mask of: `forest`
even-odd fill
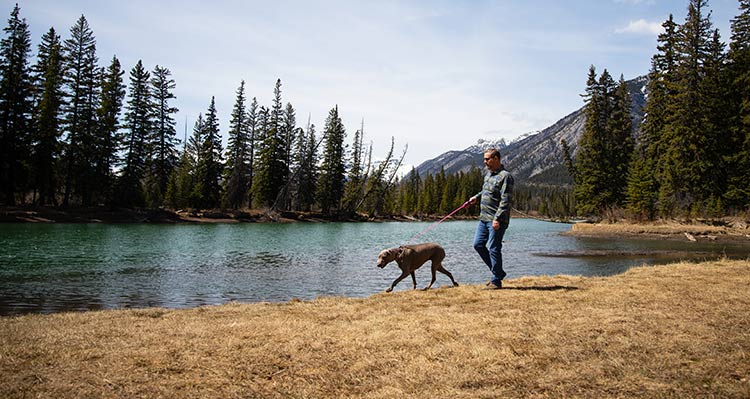
[[[636,138],[628,113],[631,106],[623,78],[616,84],[605,68],[599,77],[593,65],[589,72],[585,97],[586,124],[575,160],[567,153],[566,162],[575,182],[574,189],[577,214],[610,217],[623,209],[635,220],[652,220],[658,218],[716,218],[750,211],[750,1],[740,0],[740,13],[731,23],[731,40],[728,50],[711,22],[707,0],[690,0],[684,24],[677,24],[671,15],[663,24],[664,31],[658,37],[657,53],[652,57],[644,119]]]
[[[84,15],[73,24],[65,41],[53,27],[43,35],[33,58],[28,26],[17,4],[10,14],[0,46],[0,205],[11,206],[162,208],[167,209],[254,209],[307,212],[341,216],[431,216],[447,214],[481,189],[484,170],[476,169],[467,173],[420,176],[416,170],[402,177],[398,175],[407,147],[398,155],[392,141],[388,154],[374,154],[366,141],[364,121],[349,138],[336,106],[331,107],[322,130],[309,122],[300,127],[293,104],[282,101],[282,79],[275,80],[273,104],[261,104],[245,91],[245,81],[239,82],[224,145],[214,99],[206,99],[206,111],[198,116],[189,137],[180,141],[176,131],[175,82],[168,67],[157,65],[150,70],[139,61],[128,73],[115,56],[102,67],[97,56],[95,36]],[[628,93],[622,77],[616,82],[605,68],[600,75],[591,65],[584,94],[586,125],[575,156],[567,150],[564,162],[574,183],[555,186],[517,183],[514,206],[518,211],[556,218],[577,216],[600,217],[623,213],[638,220],[675,217],[716,217],[750,211],[750,0],[739,0],[739,14],[732,20],[730,45],[721,42],[719,32],[712,26],[707,0],[690,0],[684,22],[678,25],[671,16],[664,22],[650,71],[644,121],[637,130],[630,119]]]

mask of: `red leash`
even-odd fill
[[[468,206],[469,206],[469,201],[465,201],[461,206],[457,208],[447,215],[440,220],[434,223],[428,227],[428,228],[421,232],[416,235],[406,242],[407,244],[434,228],[441,223],[462,209]]]

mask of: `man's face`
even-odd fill
[[[498,169],[500,165],[500,160],[498,156],[493,156],[488,153],[485,153],[483,157],[485,165],[490,171],[494,171]]]

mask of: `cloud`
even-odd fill
[[[644,19],[639,19],[634,21],[630,21],[626,27],[616,29],[615,32],[619,34],[636,34],[653,35],[657,35],[663,32],[663,28],[660,23],[656,22],[649,22]]]

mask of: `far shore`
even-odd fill
[[[622,238],[639,238],[665,240],[672,240],[702,242],[706,241],[713,242],[722,242],[746,244],[750,245],[750,228],[747,222],[735,220],[720,224],[700,223],[657,222],[643,223],[575,223],[569,231],[562,234],[579,237]]]
[[[226,223],[292,223],[299,222],[314,223],[337,222],[383,222],[390,221],[413,222],[432,222],[441,220],[442,216],[436,215],[415,217],[402,215],[390,216],[372,216],[357,214],[347,217],[327,215],[319,212],[274,211],[265,209],[191,211],[187,210],[111,208],[102,206],[94,207],[61,209],[53,207],[37,207],[33,206],[13,207],[0,207],[0,223],[138,223],[173,224],[186,223],[207,224]],[[697,221],[689,222],[663,221],[638,223],[623,221],[615,223],[572,223],[571,230],[562,234],[580,237],[664,239],[674,240],[730,242],[750,245],[750,222],[735,218],[728,218],[721,221]],[[448,220],[476,220],[476,215],[454,215]],[[535,216],[514,211],[513,218],[536,218]],[[549,222],[566,223],[566,221],[537,218]]]
[[[330,297],[284,303],[231,304],[180,310],[158,308],[0,317],[0,398],[47,397],[51,398],[116,397],[205,398],[308,398],[331,397],[364,398],[524,398],[593,397],[685,398],[697,397],[750,398],[750,261],[715,261],[632,268],[624,274],[608,277],[551,276],[510,279],[501,290],[487,291],[476,285],[382,294],[361,299]]]

